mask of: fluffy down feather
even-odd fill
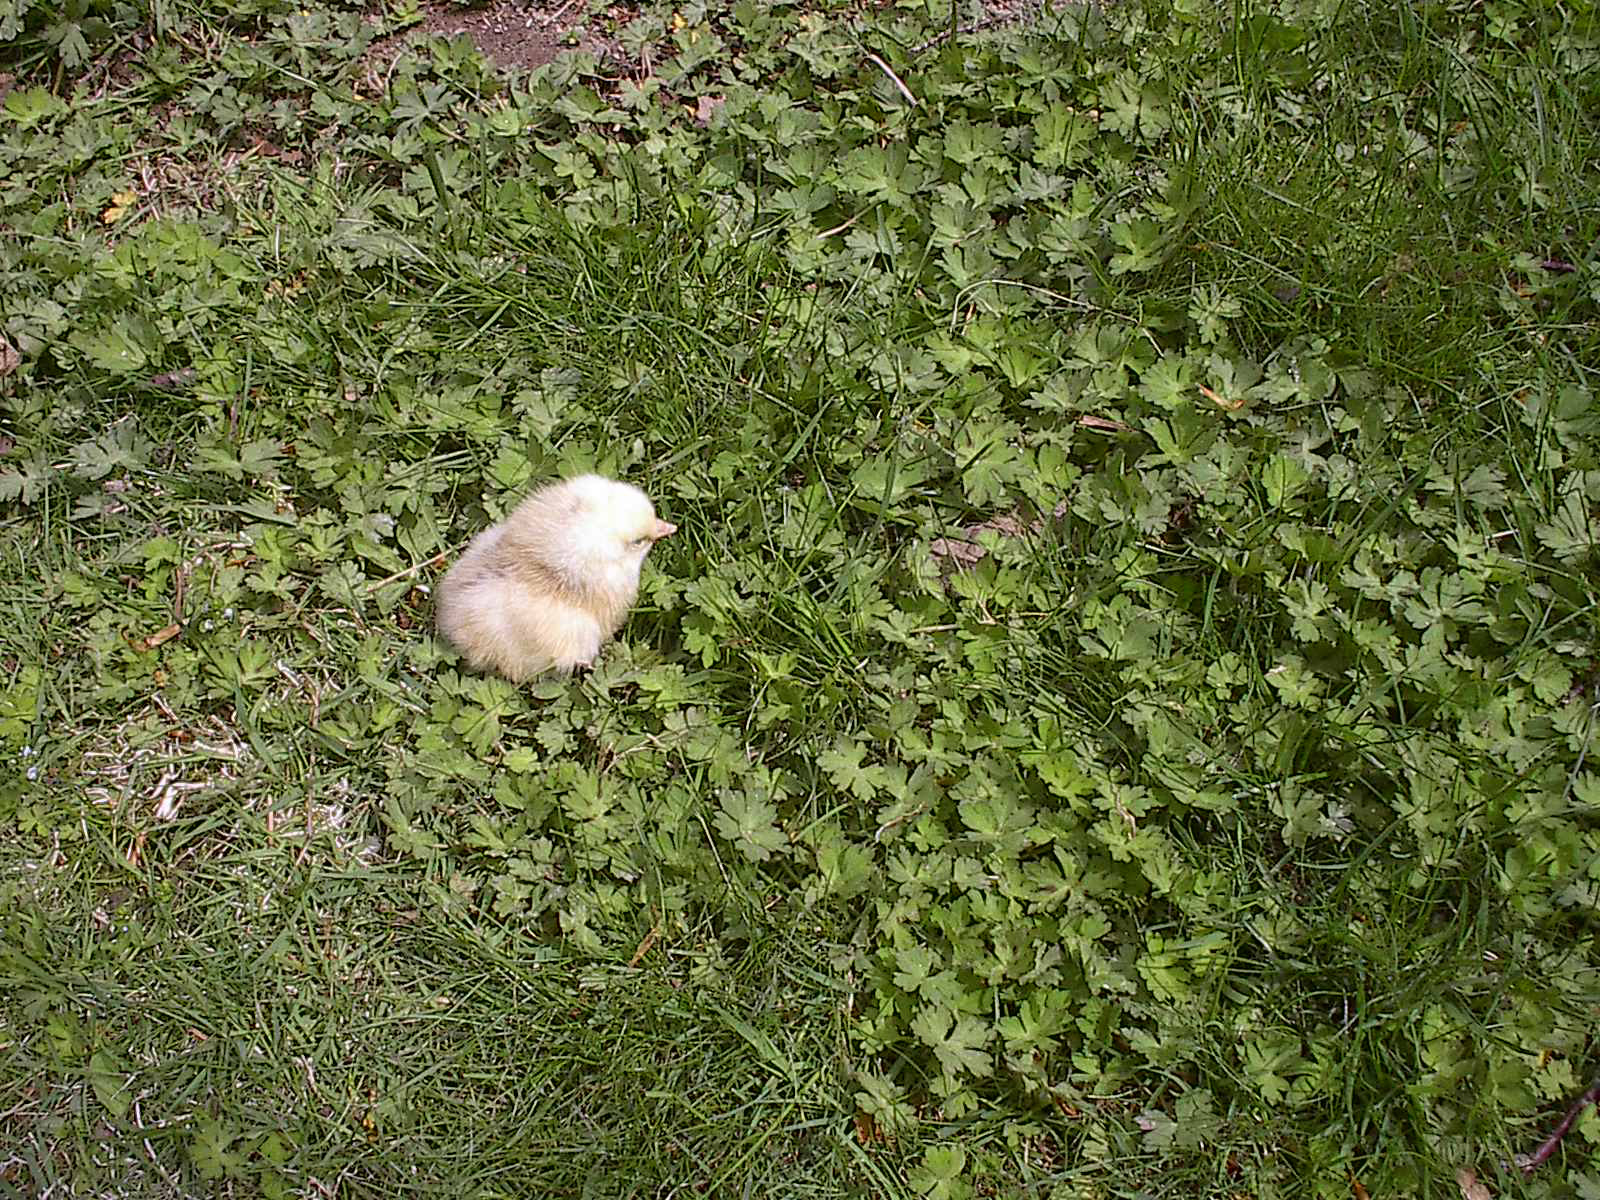
[[[642,563],[654,542],[676,531],[676,526],[658,519],[651,501],[638,488],[595,475],[585,475],[543,487],[527,497],[504,521],[480,533],[440,583],[437,595],[437,622],[440,633],[457,647],[470,665],[521,682],[547,670],[568,671],[591,662],[602,644],[616,632],[637,596]]]

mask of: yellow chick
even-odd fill
[[[479,533],[441,582],[437,594],[437,627],[475,669],[495,671],[517,683],[548,670],[568,671],[591,662],[604,642],[616,632],[637,596],[643,559],[656,541],[675,532],[675,525],[658,519],[650,499],[636,487],[591,474],[542,487],[527,497],[504,521]]]

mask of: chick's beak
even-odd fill
[[[655,521],[652,533],[653,540],[659,540],[673,534],[679,528],[675,524],[659,520]]]

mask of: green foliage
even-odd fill
[[[59,87],[40,8],[9,30],[30,69],[0,110],[0,331],[21,361],[0,383],[7,445],[0,471],[11,616],[0,662],[0,743],[19,769],[0,792],[9,881],[0,977],[23,997],[16,1075],[63,1107],[5,1118],[60,1151],[28,1169],[102,1181],[101,1125],[141,1153],[155,1094],[178,1098],[164,1162],[187,1182],[279,1194],[342,1171],[365,1137],[376,1189],[496,1195],[505,1169],[558,1190],[654,1187],[951,1196],[1029,1190],[1449,1194],[1458,1166],[1511,1160],[1590,1075],[1600,849],[1594,752],[1600,490],[1592,128],[1579,75],[1596,64],[1594,14],[1583,5],[1239,10],[1187,3],[1053,9],[1022,29],[950,37],[949,14],[896,5],[872,17],[752,6],[643,15],[613,33],[651,72],[625,81],[578,54],[509,83],[463,46],[434,43],[372,73],[374,27],[354,11],[235,5],[237,28],[86,7],[152,34],[111,91]],[[428,631],[435,564],[538,480],[594,468],[640,481],[682,532],[651,556],[638,609],[591,674],[519,687],[465,673]],[[561,1131],[572,1120],[596,1140],[587,1177]],[[194,947],[216,941],[222,957],[192,980]]]

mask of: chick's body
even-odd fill
[[[442,580],[437,595],[437,627],[475,669],[495,671],[518,683],[549,669],[567,671],[592,661],[602,644],[618,630],[637,595],[642,561],[655,541],[675,531],[675,526],[657,519],[652,503],[638,488],[594,475],[586,475],[542,488],[526,498],[504,521],[480,533]]]

